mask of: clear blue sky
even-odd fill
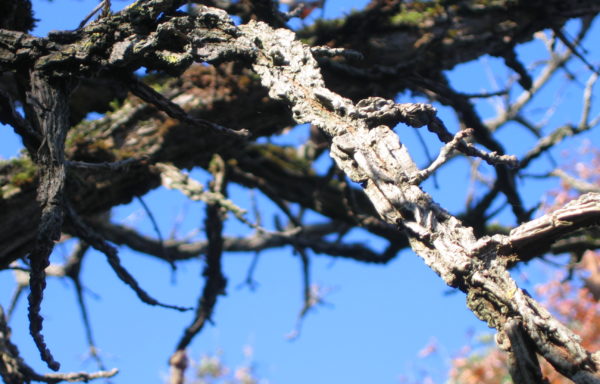
[[[238,287],[244,280],[252,255],[229,254],[224,259],[224,271],[228,278],[228,295],[218,301],[213,326],[208,326],[189,348],[192,359],[222,350],[224,362],[233,368],[244,361],[243,347],[252,347],[258,375],[273,383],[397,383],[401,374],[417,377],[421,367],[432,367],[440,381],[450,359],[467,341],[471,332],[478,334],[488,332],[486,327],[467,310],[463,293],[447,294],[450,289],[411,252],[405,251],[387,266],[373,266],[316,256],[312,258],[312,281],[331,291],[325,299],[329,305],[319,307],[306,318],[300,337],[291,343],[285,336],[294,328],[301,305],[301,262],[286,248],[263,253],[254,276],[260,286],[254,291]],[[115,277],[101,254],[94,252],[86,258],[83,273],[84,285],[99,298],[87,296],[95,338],[107,368],[118,367],[121,371],[112,383],[163,383],[168,372],[167,360],[183,330],[193,315],[148,306],[138,301],[133,292]],[[44,334],[51,349],[66,371],[95,370],[95,364],[85,356],[87,350],[80,315],[69,283],[50,278],[43,307],[45,322]],[[120,254],[125,265],[152,296],[164,302],[187,306],[194,306],[202,286],[200,262],[191,262],[180,264],[173,285],[169,266],[123,248]],[[163,234],[169,234],[178,215],[186,214],[178,234],[182,236],[201,223],[203,207],[188,202],[175,191],[156,190],[143,198],[158,219]],[[34,0],[34,8],[40,21],[36,34],[44,35],[51,29],[72,29],[96,5],[96,1],[60,0],[52,2]],[[459,66],[450,77],[465,93],[493,89],[492,77],[503,77],[507,71],[497,59],[487,58],[478,63]],[[457,161],[446,166],[438,177],[442,190],[435,190],[429,182],[426,187],[444,207],[458,211],[463,207],[467,182],[466,162]],[[547,109],[558,92],[564,95],[565,104],[551,120],[550,127],[555,128],[565,119],[578,121],[580,89],[563,89],[564,82],[549,85],[548,97],[540,101],[540,108]],[[30,364],[42,372],[48,371],[40,361],[27,330],[26,302],[22,300],[12,321],[13,338]],[[145,233],[153,235],[152,228],[138,201],[114,210],[113,221],[137,226]],[[503,134],[511,152],[521,155],[535,140],[508,126]],[[6,158],[17,154],[22,145],[10,128],[0,126],[0,156]],[[367,1],[328,0],[326,16],[338,15],[363,6]],[[525,199],[529,207],[538,201],[550,183],[528,182]],[[13,284],[12,272],[5,271],[0,274],[1,303],[6,309]],[[400,132],[401,137],[416,158],[424,159],[414,132]],[[423,359],[417,353],[433,340],[437,340],[441,353]],[[248,192],[232,189],[232,198],[241,206],[248,206]],[[596,133],[567,141],[566,146],[579,147],[585,138],[600,142]],[[58,262],[68,255],[70,247],[60,245],[52,258]],[[539,49],[539,43],[521,49],[520,55],[532,57]],[[455,118],[442,108],[442,117],[452,130],[456,130]],[[368,235],[355,230],[353,237],[377,245]],[[423,132],[432,152],[438,148],[434,138]],[[292,143],[300,143],[301,133],[280,139]],[[547,160],[540,160],[538,171],[549,171]],[[114,0],[113,9],[121,8],[130,2]],[[482,103],[478,107],[489,117],[489,107]],[[238,230],[234,224],[228,227],[230,234]],[[499,219],[512,223],[505,214]],[[598,51],[590,57],[598,62]],[[599,32],[597,27],[593,33],[598,40]]]

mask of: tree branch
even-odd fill
[[[599,372],[590,354],[582,348],[577,337],[523,292],[509,276],[501,252],[510,243],[506,237],[498,235],[492,238],[476,239],[471,228],[464,227],[459,221],[435,204],[427,194],[409,182],[414,175],[416,166],[393,132],[386,126],[373,127],[364,119],[356,116],[356,107],[351,101],[333,93],[325,87],[316,63],[307,47],[295,41],[292,33],[282,30],[275,31],[260,23],[251,23],[239,28],[255,42],[260,42],[261,53],[257,55],[253,67],[261,77],[264,85],[269,88],[271,97],[287,100],[298,123],[312,122],[332,137],[331,155],[338,165],[352,180],[361,184],[382,218],[403,228],[414,251],[451,286],[459,288],[467,293],[469,307],[481,319],[501,331],[506,321],[506,313],[515,313],[523,319],[526,333],[533,341],[538,352],[560,372],[573,380],[578,379],[573,373],[583,371],[593,375]]]

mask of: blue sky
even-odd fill
[[[273,383],[398,383],[401,375],[417,376],[421,368],[430,367],[440,382],[451,356],[469,341],[470,335],[489,332],[486,326],[467,310],[463,293],[454,293],[410,251],[405,251],[387,266],[374,266],[316,256],[311,258],[313,281],[329,292],[325,298],[327,305],[318,307],[305,319],[300,337],[292,342],[285,338],[295,326],[302,299],[300,261],[288,248],[263,252],[254,276],[259,285],[255,291],[239,286],[244,280],[253,255],[233,254],[224,258],[224,271],[229,281],[227,293],[217,304],[213,327],[209,325],[190,347],[190,357],[195,359],[221,351],[226,364],[233,367],[245,362],[244,347],[251,347],[258,375]],[[183,330],[193,315],[148,306],[138,301],[133,292],[115,277],[102,254],[91,252],[84,263],[83,282],[92,294],[87,297],[95,339],[107,368],[118,367],[121,371],[112,383],[163,383],[168,372],[167,360]],[[68,282],[50,279],[43,307],[45,322],[44,334],[51,349],[66,371],[95,370],[94,362],[87,359],[84,332],[72,288]],[[202,286],[200,262],[181,263],[173,279],[169,266],[123,248],[120,253],[124,264],[152,296],[164,302],[186,306],[194,306]],[[201,223],[204,208],[188,202],[175,191],[155,190],[143,198],[158,220],[163,234],[169,234],[178,217],[184,216],[178,235],[183,236]],[[53,29],[72,29],[97,3],[89,0],[34,0],[34,9],[41,20],[35,34],[42,35]],[[502,78],[508,71],[497,59],[489,58],[459,66],[451,73],[451,81],[466,93],[494,89],[494,77]],[[439,176],[440,191],[427,181],[425,188],[446,208],[458,212],[464,205],[468,174],[466,161],[454,161],[443,168]],[[548,85],[547,96],[531,108],[547,109],[555,95],[562,94],[566,103],[550,120],[549,127],[556,128],[562,120],[578,121],[580,90],[576,86],[564,89],[564,80]],[[27,330],[26,303],[22,300],[11,323],[14,339],[29,363],[42,372],[48,371],[40,361]],[[152,226],[138,201],[114,209],[113,221],[137,226],[143,232],[153,236]],[[536,140],[509,126],[501,132],[510,152],[520,155]],[[22,145],[8,126],[0,128],[0,156],[7,158],[17,154]],[[558,183],[524,180],[527,193],[524,197],[528,208],[538,202],[546,190]],[[340,1],[328,0],[325,16],[339,15],[363,6],[367,1]],[[0,273],[1,304],[6,308],[14,284],[11,271],[4,271]],[[413,131],[397,131],[417,160],[424,161],[422,150]],[[600,142],[597,132],[566,141],[555,153],[565,148],[579,148],[585,139]],[[437,340],[441,352],[422,360],[417,353],[433,340]],[[232,187],[231,196],[240,206],[249,207],[249,192]],[[525,58],[538,55],[540,43],[532,43],[520,49],[519,54]],[[457,130],[454,115],[440,107],[440,114],[451,130]],[[276,140],[293,144],[299,143],[305,133],[299,131]],[[68,256],[68,244],[57,247],[53,259],[58,262]],[[378,246],[375,240],[356,229],[352,238]],[[426,132],[422,132],[432,152],[436,153],[439,144]],[[542,158],[535,167],[541,172],[550,170],[548,161]],[[485,102],[477,106],[488,117],[491,109]],[[112,9],[121,8],[130,2],[115,0]],[[260,205],[270,212],[275,211],[259,196]],[[238,224],[228,224],[229,234],[240,230]],[[499,220],[512,224],[509,214],[501,214]],[[598,63],[598,51],[591,51],[589,56]],[[592,34],[597,39],[600,31],[596,28]],[[198,171],[194,175],[203,179],[203,173]]]

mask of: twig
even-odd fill
[[[244,237],[224,237],[224,250],[228,252],[254,252],[289,245],[294,242],[308,248],[312,249],[315,253],[350,259],[368,263],[387,263],[390,259],[382,256],[360,243],[342,243],[332,242],[322,239],[326,235],[336,233],[345,228],[343,224],[335,222],[321,224],[307,225],[300,228],[296,227],[279,232],[270,231],[266,232],[260,232]],[[160,245],[157,240],[141,235],[133,229],[110,223],[95,222],[94,226],[107,240],[120,245],[125,245],[134,250],[163,259],[163,256]],[[204,241],[189,243],[188,242],[167,240],[164,244],[174,260],[187,260],[196,258],[201,255],[206,253],[208,243]]]
[[[74,231],[76,235],[106,256],[110,265],[121,281],[128,285],[137,295],[139,299],[145,303],[150,305],[173,309],[180,311],[186,311],[192,308],[189,308],[166,304],[160,302],[153,298],[139,286],[139,284],[131,274],[122,266],[116,249],[110,245],[96,232],[79,217],[71,204],[67,204],[67,214]]]
[[[17,265],[11,265],[11,267],[14,271],[15,280],[17,285],[11,299],[6,316],[8,322],[11,319],[17,304],[22,294],[29,285],[29,280],[30,270],[28,269],[22,268]]]
[[[450,142],[446,143],[442,148],[437,158],[425,169],[420,171],[412,177],[410,182],[415,185],[419,184],[430,176],[441,166],[449,160],[449,156],[456,148],[462,140],[472,134],[472,129],[466,129],[468,130],[459,131]]]
[[[361,100],[356,106],[356,112],[354,116],[361,118],[371,127],[375,127],[382,124],[392,127],[398,122],[404,123],[414,128],[419,128],[427,125],[428,130],[436,134],[440,140],[445,143],[450,142],[455,138],[448,130],[444,124],[437,116],[437,111],[433,106],[421,103],[415,103],[397,104],[392,101],[377,97],[372,97]],[[486,152],[477,148],[473,145],[464,141],[459,140],[456,144],[455,149],[467,155],[481,158],[491,165],[505,165],[513,168],[517,166],[518,162],[517,157],[502,154],[495,152]],[[448,87],[443,87],[444,91],[448,93],[452,91]],[[437,88],[442,88],[439,84]],[[474,128],[472,132],[476,132]]]
[[[254,272],[258,264],[258,263],[260,256],[260,252],[256,251],[253,255],[252,259],[247,271],[245,280],[239,285],[238,284],[238,288],[240,288],[244,285],[248,286],[252,292],[253,291],[255,290],[258,284],[253,278]]]
[[[426,143],[422,135],[420,130],[414,130],[415,133],[420,144],[423,149],[428,162],[430,163],[430,166],[434,161],[433,156],[432,156]],[[439,189],[439,186],[437,178],[437,174],[433,174],[433,178],[434,188]]]
[[[2,306],[0,306],[0,374],[3,380],[7,384],[17,384],[28,383],[32,381],[36,381],[48,383],[58,383],[63,381],[74,382],[86,382],[100,378],[109,378],[115,376],[118,372],[117,368],[109,371],[101,371],[92,373],[80,372],[47,374],[43,375],[36,372],[22,360],[17,347],[10,341],[11,329],[7,324]]]
[[[566,62],[572,57],[575,52],[573,49],[585,35],[589,29],[591,23],[587,22],[582,25],[582,27],[574,43],[567,45],[567,49],[564,53],[558,54],[554,54],[551,50],[552,57],[548,64],[543,70],[539,76],[535,79],[531,88],[523,92],[516,100],[516,101],[506,108],[505,111],[495,118],[486,122],[486,124],[492,132],[496,130],[501,126],[516,117],[525,106],[532,100],[534,96],[553,76],[552,76],[558,69],[563,68]]]
[[[295,329],[286,336],[290,340],[296,339],[300,334],[303,322],[310,309],[314,307],[317,302],[313,296],[311,290],[310,267],[310,260],[305,249],[294,245],[295,252],[299,257],[301,262],[303,303],[299,315],[298,313]]]
[[[101,0],[99,4],[82,20],[78,26],[77,30],[78,30],[84,27],[85,25],[99,10],[104,8],[103,13],[107,13],[107,10],[110,10],[110,0]]]
[[[176,265],[171,257],[169,253],[164,246],[164,240],[160,230],[154,216],[149,208],[145,203],[142,197],[136,196],[149,218],[159,241],[160,242],[164,257],[171,266],[172,270],[175,271],[176,269]]]
[[[72,168],[86,169],[91,170],[97,170],[120,171],[125,171],[129,170],[132,166],[139,166],[147,164],[147,158],[130,158],[119,161],[113,162],[92,163],[80,161],[66,161],[66,165]]]
[[[483,98],[489,98],[501,96],[505,96],[509,93],[508,89],[504,89],[506,90],[501,90],[493,92],[470,93],[462,93],[463,96],[470,99]]]
[[[24,145],[30,153],[34,153],[39,147],[42,140],[41,134],[35,131],[30,123],[17,112],[15,102],[9,93],[2,89],[0,89],[0,122],[12,126],[15,131],[23,140]]]
[[[201,183],[191,178],[180,170],[172,165],[164,163],[158,163],[154,165],[160,170],[163,187],[170,189],[177,189],[192,200],[197,201],[203,201],[208,204],[217,204],[228,211],[233,213],[238,220],[252,228],[262,231],[267,231],[257,225],[251,222],[245,217],[247,211],[239,207],[234,203],[219,192],[206,191]]]
[[[199,118],[194,117],[185,112],[181,107],[159,93],[135,77],[131,76],[124,82],[131,92],[145,101],[153,105],[171,117],[193,126],[198,126],[216,131],[228,135],[242,138],[246,138],[250,136],[250,132],[246,129],[236,130],[224,127],[218,124]]]
[[[185,330],[183,335],[177,345],[175,354],[186,349],[192,340],[203,328],[207,321],[211,321],[211,317],[219,295],[224,295],[227,281],[222,272],[221,261],[223,250],[223,240],[222,236],[223,224],[225,210],[220,206],[218,201],[213,201],[207,204],[206,209],[205,229],[208,241],[208,246],[206,260],[206,264],[203,273],[206,279],[204,287],[197,306],[195,316],[191,324]],[[210,192],[217,194],[221,194],[224,189],[224,165],[223,160],[216,154],[211,162],[210,169],[214,177],[210,185]]]
[[[557,37],[561,40],[562,43],[566,45],[571,52],[577,57],[587,66],[589,70],[598,75],[598,69],[593,66],[579,51],[577,48],[576,43],[571,42],[565,35],[561,29],[557,28],[553,28],[553,31]]]
[[[516,157],[512,155],[506,155],[495,152],[487,152],[479,149],[472,144],[459,140],[456,145],[456,149],[465,154],[471,156],[478,157],[485,161],[491,165],[505,165],[511,168],[516,168],[518,165],[518,161]],[[452,137],[441,120],[436,117],[428,126],[429,130],[436,133],[440,139],[446,143],[450,142],[453,139],[446,141],[448,138]],[[471,130],[471,134],[473,134],[475,130]]]
[[[334,48],[326,46],[312,46],[311,49],[311,53],[316,57],[330,57],[341,56],[349,60],[356,61],[364,60],[364,56],[359,52],[351,49],[341,48]]]
[[[586,83],[585,88],[583,94],[583,104],[581,117],[580,122],[578,126],[580,130],[589,129],[594,127],[597,123],[597,118],[593,121],[589,123],[589,117],[592,104],[592,92],[593,88],[599,77],[598,72],[594,72],[589,78]]]
[[[299,228],[301,224],[296,218],[289,208],[287,202],[278,195],[273,189],[265,180],[265,179],[258,176],[249,172],[246,172],[241,169],[236,170],[246,178],[254,183],[260,187],[263,192],[285,215],[291,222]],[[259,230],[260,231],[265,231],[261,226]]]
[[[570,187],[576,190],[580,193],[587,193],[591,192],[600,193],[600,185],[596,185],[576,178],[569,175],[564,171],[560,169],[556,169],[551,172],[547,175],[558,177]]]
[[[76,298],[80,311],[84,327],[90,355],[96,362],[100,370],[105,370],[105,367],[98,353],[98,350],[94,341],[92,330],[91,323],[85,302],[83,292],[83,286],[80,278],[81,266],[83,258],[89,249],[89,245],[83,241],[79,241],[76,245],[63,269],[65,276],[71,279],[75,287]]]
[[[30,375],[33,380],[48,383],[58,383],[63,381],[72,382],[87,382],[91,380],[104,378],[105,379],[113,377],[120,371],[116,368],[109,371],[102,371],[91,373],[82,372],[62,373],[58,373],[41,375],[36,373]]]

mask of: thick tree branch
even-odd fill
[[[587,372],[591,375],[598,375],[598,369],[590,354],[580,346],[578,338],[517,287],[507,272],[501,253],[506,251],[508,239],[500,235],[490,238],[476,239],[471,228],[465,227],[431,200],[422,190],[410,182],[416,171],[416,166],[393,132],[386,126],[373,127],[357,113],[354,104],[325,88],[316,63],[307,47],[295,41],[292,33],[282,30],[274,31],[259,22],[239,27],[243,33],[248,35],[263,48],[257,56],[253,68],[261,77],[264,85],[269,88],[271,97],[288,100],[297,123],[312,122],[332,137],[331,155],[338,165],[352,180],[361,184],[382,218],[403,228],[414,251],[451,286],[459,288],[467,293],[469,306],[478,317],[502,332],[509,313],[523,319],[526,333],[533,341],[538,352],[560,372],[573,380],[583,380],[575,376],[575,372]]]

